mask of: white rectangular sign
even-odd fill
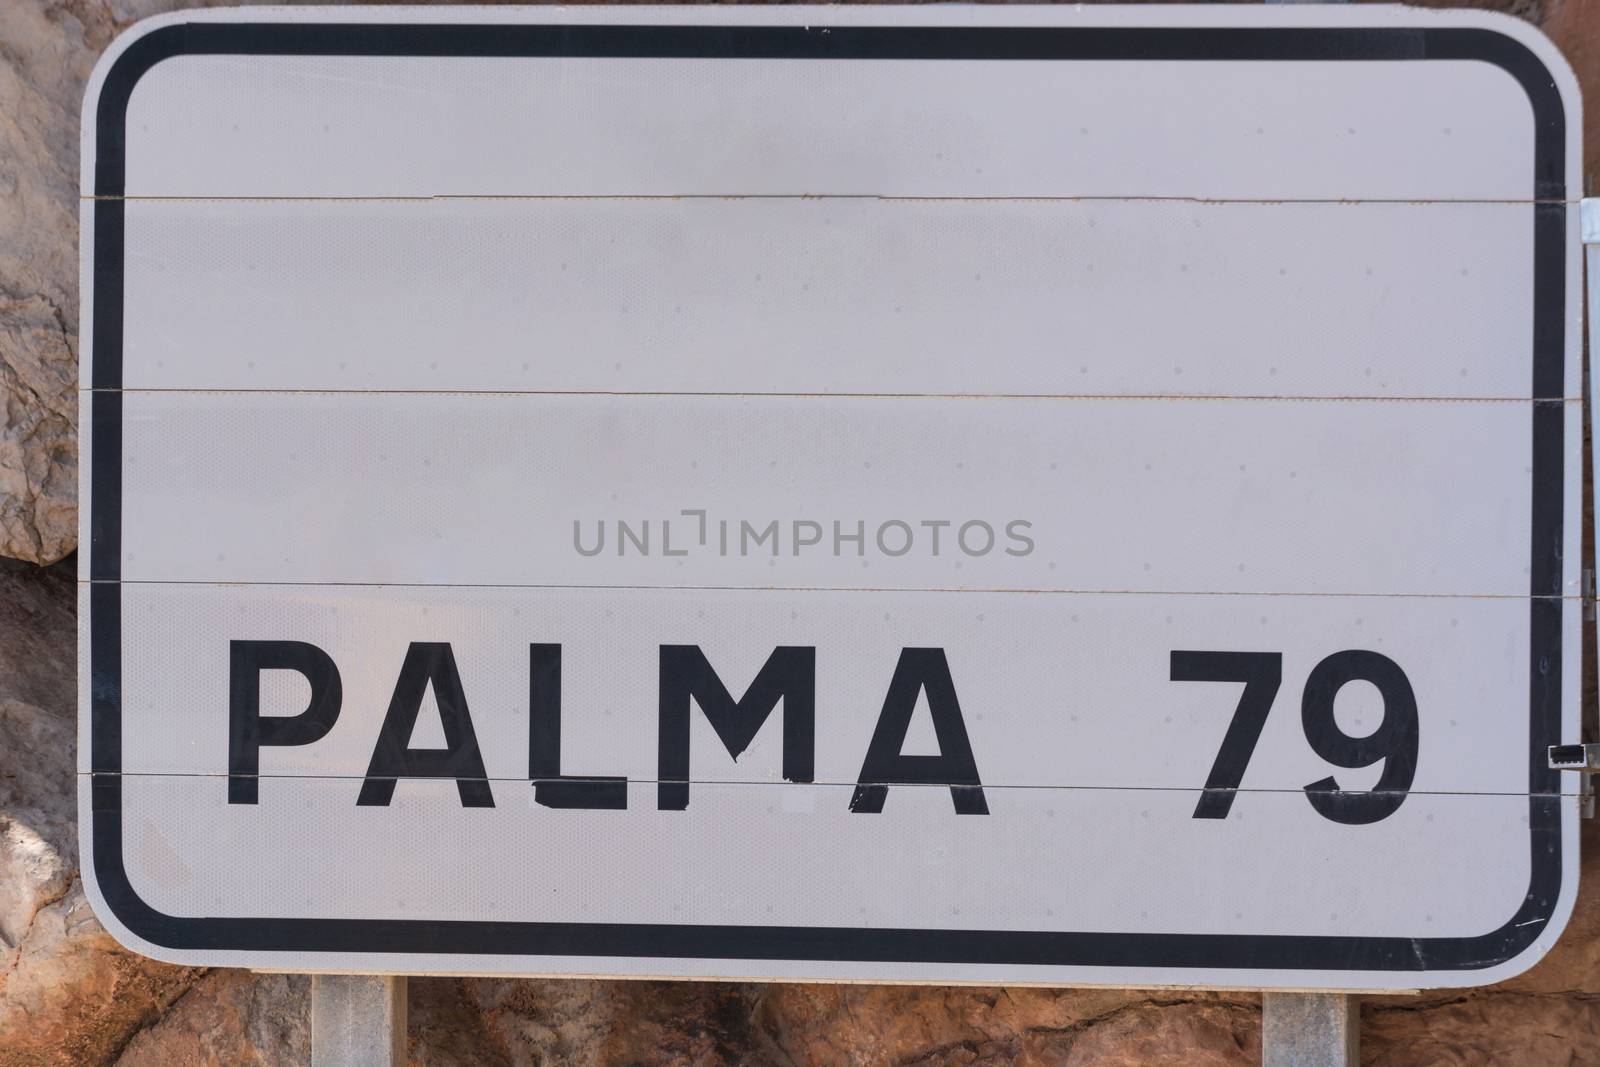
[[[230,10],[155,18],[118,39],[96,70],[85,105],[81,818],[85,883],[106,926],[136,950],[181,963],[295,969],[1369,988],[1477,985],[1526,969],[1566,923],[1577,881],[1577,783],[1548,769],[1546,747],[1579,738],[1578,98],[1568,69],[1543,37],[1498,15],[1385,8],[700,8]]]

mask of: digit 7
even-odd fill
[[[1282,680],[1282,653],[1173,650],[1171,654],[1170,678],[1176,681],[1243,682],[1245,687],[1193,814],[1193,818],[1222,819],[1228,815],[1245,770],[1256,746]]]

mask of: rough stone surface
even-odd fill
[[[74,882],[66,896],[38,910],[21,946],[18,958],[0,990],[0,1061],[10,1065],[100,1064],[110,1062],[135,1031],[158,1017],[193,983],[196,971],[158,965],[122,950],[96,921],[79,883]]]
[[[1554,997],[1491,994],[1471,996],[1420,1011],[1388,1007],[1370,1008],[1363,1013],[1363,1063],[1371,1067],[1495,1067],[1499,1065],[1589,1065],[1600,1063],[1600,1000],[1593,995]]]
[[[1059,991],[1032,989],[778,985],[763,990],[758,1021],[787,1062],[806,1064],[855,1063],[953,1065],[1002,1063],[1066,1065],[1109,1064],[1244,1064],[1259,1061],[1259,998],[1253,996],[1155,995],[1116,990]]]
[[[630,1067],[634,1065],[938,1067],[949,1065],[1242,1065],[1260,1062],[1259,1001],[1257,997],[1118,991],[634,982],[526,981],[438,978],[411,981],[409,1052],[416,1067]],[[306,1064],[310,1058],[306,978],[167,967],[117,948],[91,914],[77,878],[74,787],[75,681],[74,576],[70,562],[47,570],[0,560],[0,1066]],[[0,0],[0,503],[0,556],[52,562],[75,547],[77,291],[77,122],[81,88],[96,55],[119,29],[141,16],[197,4],[172,0]],[[1584,883],[1568,933],[1547,959],[1513,982],[1473,993],[1370,998],[1363,1008],[1363,1062],[1374,1067],[1600,1064],[1600,823],[1584,826]],[[1467,0],[1537,22],[1560,43],[1584,83],[1600,98],[1600,0]],[[1600,159],[1600,106],[1586,117],[1588,159]],[[1586,706],[1594,707],[1590,668],[1585,676]]]
[[[93,61],[92,44],[79,21],[57,6],[21,2],[0,6],[0,168],[0,394],[4,401],[4,421],[0,425],[0,554],[38,562],[53,562],[72,551],[76,542],[76,463],[77,173],[76,126],[82,84]]]
[[[135,1034],[116,1061],[118,1067],[170,1067],[175,1064],[220,1064],[268,1067],[306,1063],[310,1054],[310,1034],[305,1002],[311,979],[305,976],[257,976],[237,971],[216,971],[196,983],[155,1023]]]
[[[0,694],[0,984],[17,961],[17,951],[40,909],[66,896],[75,868],[75,795],[73,759],[75,727],[75,627],[71,571],[44,572],[12,561],[0,561]],[[5,1005],[0,1002],[0,1021],[6,1017]]]
[[[409,1058],[413,1067],[510,1067],[513,1060],[504,1042],[487,1028],[477,1006],[469,998],[470,984],[452,979],[414,977],[409,980]]]

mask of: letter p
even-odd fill
[[[228,799],[229,804],[257,804],[259,779],[259,751],[262,746],[295,746],[311,744],[327,734],[339,716],[342,700],[342,686],[336,666],[328,654],[316,646],[302,641],[230,641],[230,709]],[[295,670],[307,679],[312,690],[308,708],[295,716],[260,716],[260,673],[265,670]]]

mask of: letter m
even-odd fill
[[[814,781],[815,648],[777,646],[741,698],[735,701],[697,645],[662,645],[660,649],[659,702],[659,750],[658,809],[685,810],[689,795],[691,701],[698,705],[728,752],[735,760],[745,751],[781,699],[783,703],[782,774],[790,782]]]

